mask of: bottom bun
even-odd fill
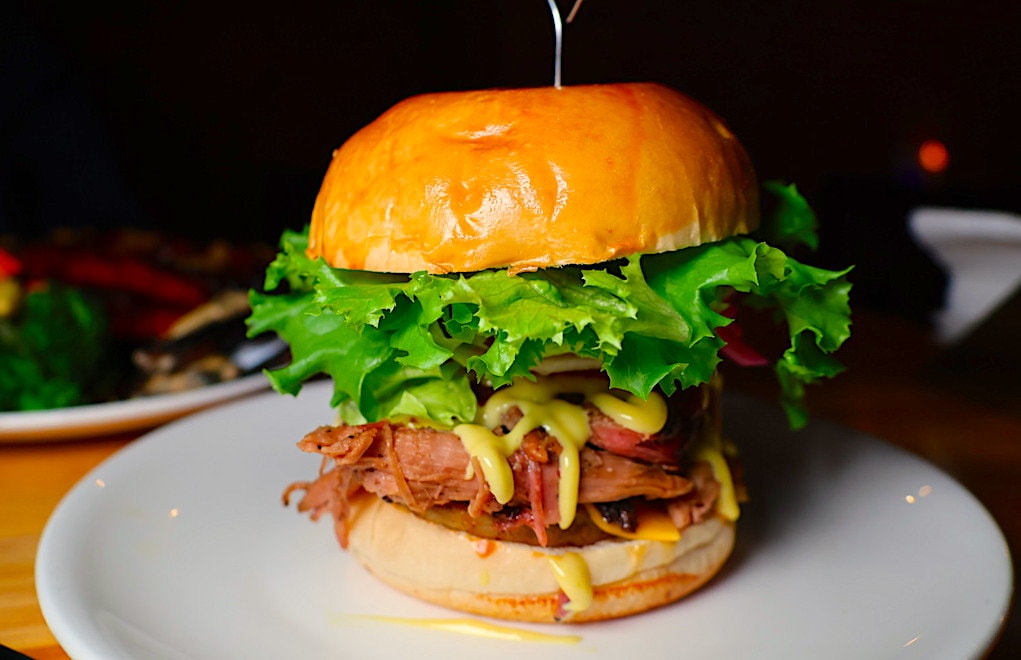
[[[397,589],[422,600],[469,613],[517,621],[540,622],[582,622],[604,620],[638,613],[676,601],[700,587],[718,572],[734,548],[734,523],[716,517],[685,528],[680,541],[606,540],[586,547],[548,548],[483,539],[427,521],[400,507],[371,496],[354,500],[349,530],[349,552],[377,578]],[[578,612],[565,611],[562,592],[548,558],[574,552],[588,565],[593,597],[590,606]]]

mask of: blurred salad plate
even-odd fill
[[[171,251],[159,235],[134,233],[95,237],[89,234],[60,235],[22,246],[17,253],[0,248],[0,443],[75,439],[146,429],[197,410],[263,389],[268,384],[260,369],[287,359],[287,346],[270,333],[248,339],[244,322],[249,313],[248,286],[263,259],[257,252],[221,244],[200,250],[186,243]]]

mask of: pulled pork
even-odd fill
[[[507,527],[526,525],[533,530],[537,544],[547,546],[547,528],[560,522],[558,499],[560,442],[540,428],[527,433],[520,447],[508,459],[515,480],[512,500],[502,505],[492,496],[481,469],[454,432],[427,428],[418,428],[386,421],[354,426],[321,426],[297,443],[301,450],[324,456],[318,479],[292,484],[282,497],[286,505],[295,491],[304,491],[298,511],[309,512],[314,521],[328,512],[334,520],[338,541],[346,547],[350,499],[362,491],[401,504],[418,513],[450,505],[463,506],[473,518],[489,515]],[[578,503],[605,504],[636,498],[661,501],[679,529],[704,518],[712,509],[720,488],[707,464],[690,465],[680,474],[682,448],[696,432],[702,432],[709,398],[697,387],[694,394],[685,393],[681,402],[671,399],[671,418],[664,430],[654,436],[644,436],[620,426],[594,408],[588,408],[592,437],[579,453],[580,473]],[[504,420],[509,428],[517,419]]]

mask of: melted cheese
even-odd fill
[[[560,442],[558,501],[561,529],[569,528],[575,517],[580,476],[579,452],[590,436],[587,413],[583,407],[558,398],[565,394],[579,394],[623,427],[645,434],[651,434],[661,429],[667,418],[666,403],[658,393],[651,393],[647,401],[631,395],[621,399],[610,392],[605,380],[579,376],[549,376],[536,381],[518,380],[511,385],[495,392],[481,409],[477,423],[458,425],[453,429],[470,455],[478,460],[494,498],[501,504],[507,503],[514,495],[513,473],[506,459],[520,447],[527,433],[537,428],[543,428]],[[514,408],[519,409],[523,416],[508,433],[498,436],[490,430],[499,427],[505,415]]]
[[[562,554],[549,556],[548,560],[557,583],[569,600],[564,609],[570,612],[580,612],[591,606],[593,598],[593,591],[589,569],[587,564],[581,555],[571,552],[566,552]]]
[[[593,504],[585,504],[586,508],[593,523],[603,531],[609,534],[626,539],[675,542],[680,540],[681,534],[672,520],[665,512],[653,510],[640,511],[638,525],[634,532],[628,531],[619,526],[606,521]]]

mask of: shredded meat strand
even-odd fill
[[[347,522],[350,509],[350,498],[358,488],[351,485],[351,474],[335,469],[324,471],[321,467],[319,478],[310,482],[306,481],[296,482],[288,487],[283,494],[282,499],[285,506],[289,505],[291,496],[295,491],[303,490],[304,494],[298,506],[299,512],[308,513],[313,521],[317,521],[323,514],[328,513],[333,517],[335,534],[340,545],[344,548],[348,546]],[[329,459],[324,458],[324,466]]]
[[[486,509],[487,501],[492,499],[491,493],[487,487],[483,473],[481,464],[477,458],[471,457],[471,463],[472,473],[476,481],[476,491],[475,495],[470,501],[467,509],[469,514],[473,517],[478,517],[484,513]]]
[[[531,515],[527,521],[541,545],[546,545],[548,540],[546,528],[560,521],[558,502],[559,478],[559,444],[542,430],[534,430],[526,435],[522,443],[521,450],[512,455],[510,463],[514,474],[524,473],[527,492],[527,499]]]
[[[422,511],[425,507],[419,505],[409,485],[403,470],[403,465],[397,453],[394,440],[393,427],[387,424],[383,426],[383,443],[385,456],[396,486],[397,495],[412,511]]]
[[[686,497],[675,498],[667,505],[667,511],[675,525],[680,529],[703,521],[709,516],[720,493],[721,487],[714,477],[711,466],[705,462],[695,462],[688,471],[694,487],[690,495]]]

